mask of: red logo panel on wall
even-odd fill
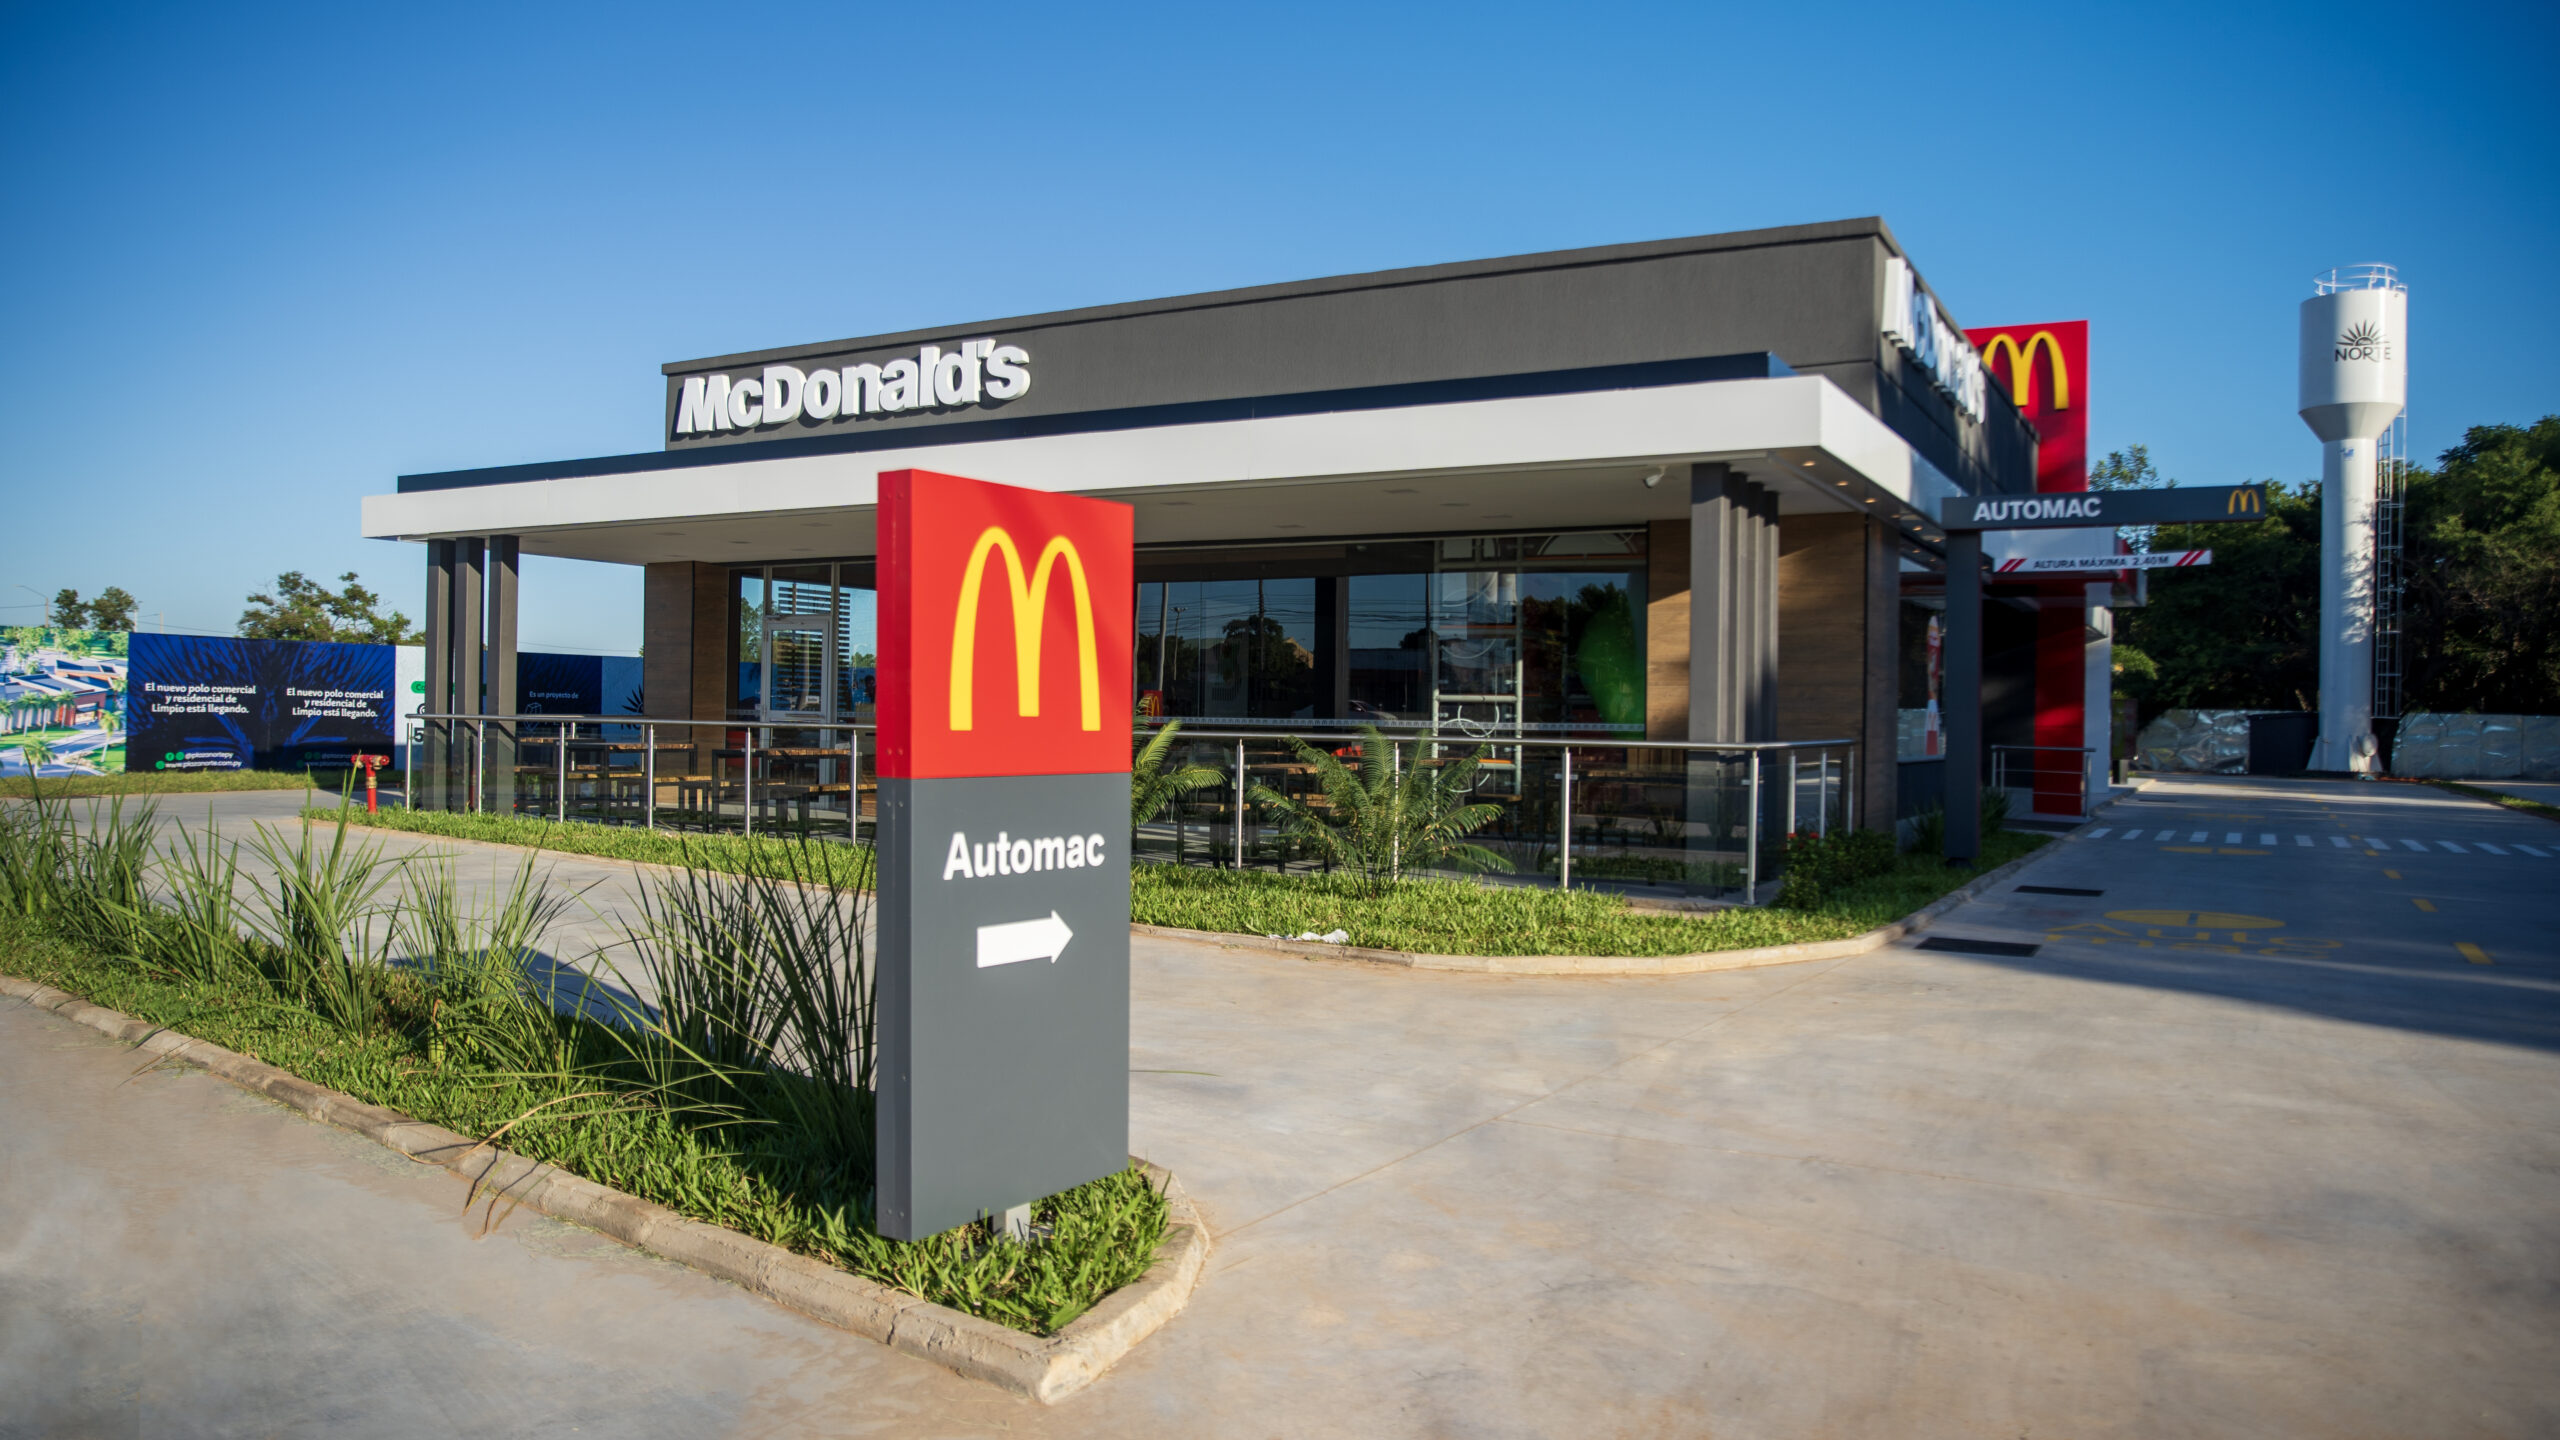
[[[2087,415],[2088,321],[2063,321],[1973,329],[1965,332],[1981,354],[1986,371],[2001,384],[2040,439],[2037,490],[2044,493],[2086,491],[2088,462]]]
[[[1130,762],[1134,511],[1126,505],[911,470],[885,473],[880,479],[879,764],[885,778],[925,778],[1126,773]]]

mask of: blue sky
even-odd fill
[[[2320,268],[2390,260],[2412,285],[2412,449],[2431,457],[2470,425],[2560,412],[2560,184],[2546,67],[2560,40],[2551,7],[1359,6],[426,7],[31,7],[0,10],[0,117],[10,158],[0,295],[0,607],[0,621],[33,618],[36,592],[122,584],[170,628],[228,633],[246,595],[286,569],[361,575],[417,614],[419,550],[356,538],[357,500],[405,473],[657,448],[664,360],[1329,273],[1872,214],[1885,216],[1962,324],[2091,319],[2093,448],[2140,442],[2189,484],[2316,475],[2317,447],[2293,413],[2295,306]],[[529,562],[522,635],[528,648],[630,650],[639,639],[636,571]]]

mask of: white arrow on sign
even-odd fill
[[[1074,934],[1054,910],[1045,917],[1024,921],[978,926],[977,931],[977,967],[986,968],[1038,959],[1056,962]]]

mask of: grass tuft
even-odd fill
[[[2508,809],[2560,822],[2560,808],[2543,802],[2480,786],[2445,780],[2429,780],[2429,784],[2445,791],[2492,803]]]
[[[25,776],[0,777],[0,799],[55,798],[73,799],[118,795],[328,789],[334,793],[335,783],[316,785],[311,777],[299,772],[228,771],[195,772],[140,772],[116,774],[30,778]]]

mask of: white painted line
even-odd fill
[[[2409,850],[2427,854],[2425,845],[2418,841],[2404,839],[2399,843]]]
[[[2460,845],[2454,842],[2446,841],[2439,841],[2438,844],[2446,850],[2455,853],[2470,853]]]
[[[2497,845],[2486,842],[2473,842],[2480,850],[2494,855],[2505,856],[2507,851]]]
[[[2333,835],[2328,838],[2333,847],[2340,848],[2349,848],[2347,838]]]
[[[2205,843],[2208,839],[2208,832],[2203,832],[2199,831],[2192,834],[2189,843]]]
[[[2087,838],[2093,840],[2102,838],[2111,831],[2112,827],[2099,827],[2089,833]]]
[[[1072,937],[1072,932],[1054,909],[1049,915],[1032,920],[977,926],[977,968],[987,968],[1033,960],[1057,961]]]
[[[2163,841],[2169,841],[2176,839],[2176,832],[2168,830],[2164,830],[2158,833],[2157,839]],[[2201,834],[2196,838],[2201,839]]]
[[[2537,858],[2550,858],[2545,852],[2532,846],[2518,842],[2515,848]]]
[[[2272,834],[2261,834],[2258,843],[2265,846],[2273,846],[2279,843],[2278,837]]]
[[[2312,848],[2311,838],[2306,835],[2298,834],[2294,837],[2296,845],[2303,848]]]
[[[2240,832],[2227,833],[2223,843],[2227,845],[2238,845],[2242,843],[2243,837]]]
[[[2127,841],[2142,841],[2145,837],[2144,832],[2138,828],[2126,830],[2121,838]]]

